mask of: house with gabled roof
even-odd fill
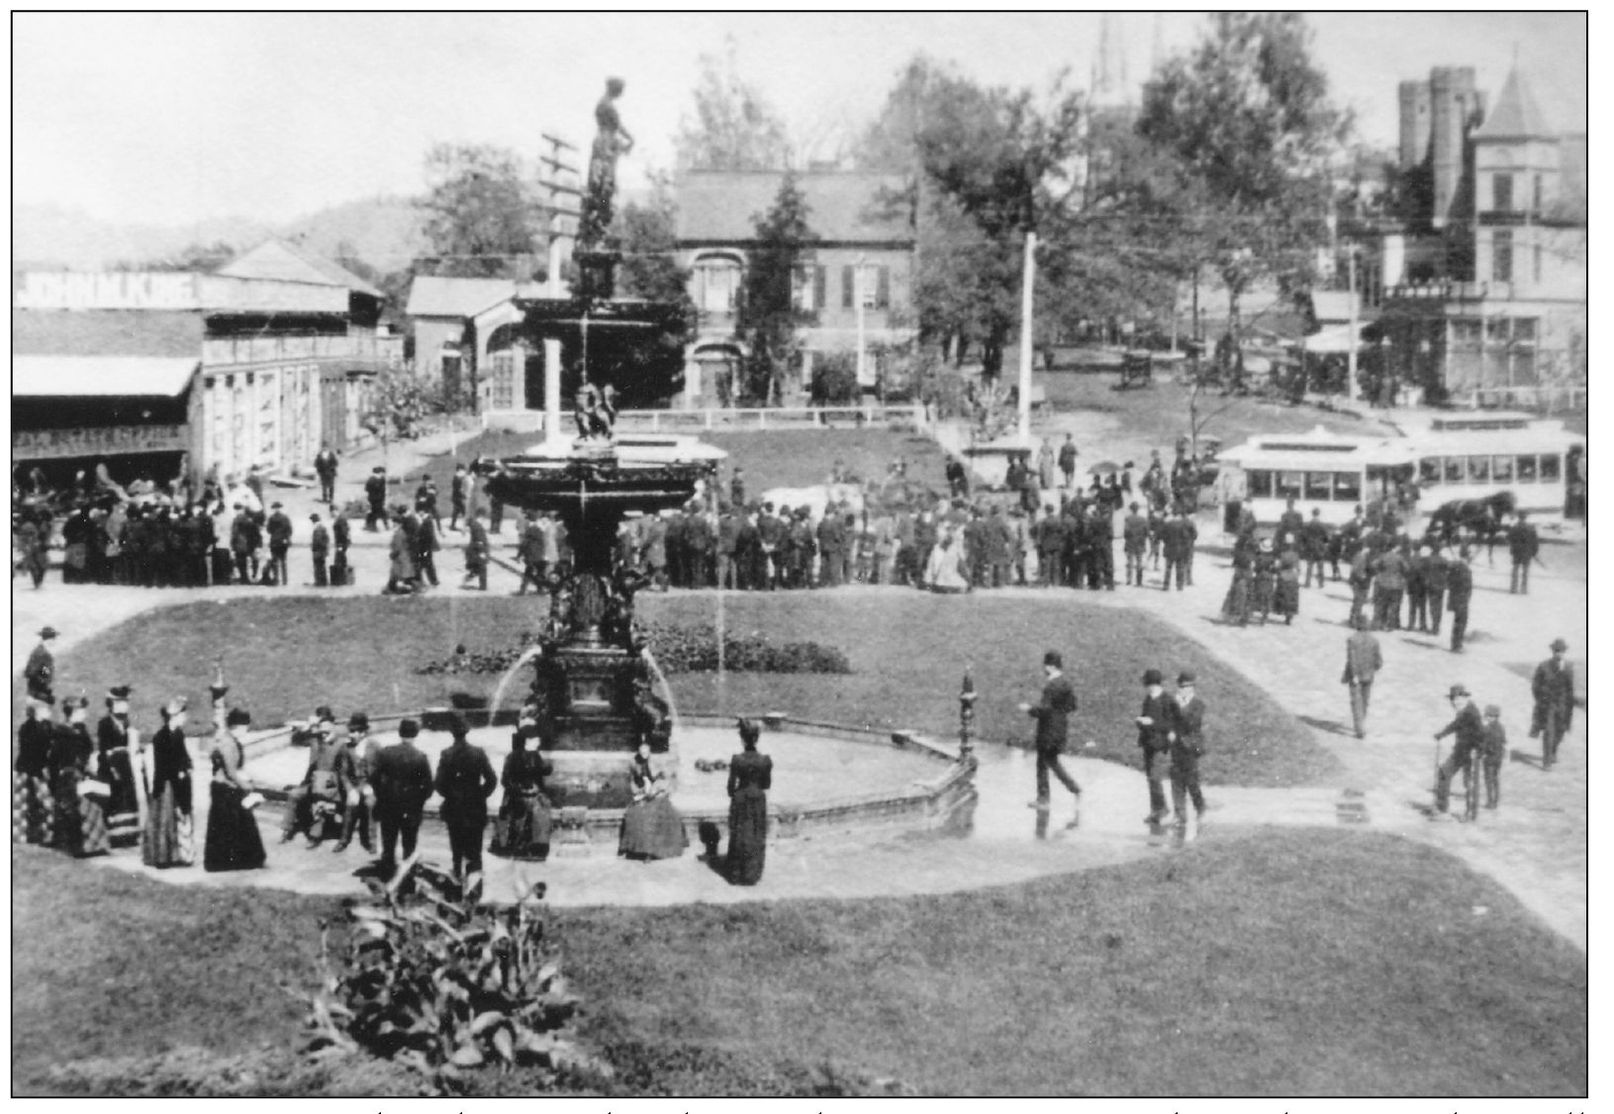
[[[807,224],[816,237],[793,283],[794,304],[810,318],[800,335],[805,351],[799,382],[810,383],[812,362],[819,353],[856,351],[861,317],[864,342],[869,349],[908,342],[914,335],[913,295],[915,228],[905,207],[890,202],[906,185],[899,177],[865,172],[809,171],[795,175],[807,209]],[[679,262],[691,271],[690,294],[698,313],[696,335],[686,362],[686,393],[693,401],[730,402],[728,385],[745,350],[735,331],[745,269],[756,244],[755,224],[773,206],[785,172],[683,171],[675,181]],[[873,386],[876,361],[870,360],[867,386]]]

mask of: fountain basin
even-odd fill
[[[959,760],[953,748],[914,732],[886,732],[769,714],[759,748],[774,759],[773,789],[769,793],[770,839],[793,839],[849,833],[940,830],[957,823],[974,806],[974,759]],[[727,769],[715,768],[741,750],[732,716],[683,715],[670,754],[653,756],[652,762],[669,776],[672,802],[681,815],[692,845],[699,846],[703,832],[727,839]],[[566,807],[556,807],[552,854],[615,854],[623,813],[621,808]],[[271,802],[284,801],[288,789],[299,782],[307,765],[307,750],[291,746],[289,730],[261,736],[249,744],[246,773]],[[496,772],[510,749],[510,730],[484,727],[471,730],[470,741],[486,750]],[[446,732],[424,731],[416,742],[436,767],[438,754],[452,741]],[[396,739],[395,729],[376,719],[374,736],[385,743]],[[429,823],[437,823],[440,799],[433,795],[425,807]],[[591,757],[584,752],[545,752],[553,760]],[[490,812],[496,811],[502,790],[490,799]]]

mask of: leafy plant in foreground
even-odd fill
[[[346,953],[339,972],[332,966],[329,923],[321,923],[320,988],[310,997],[308,1055],[318,1059],[364,1052],[391,1060],[419,1072],[445,1093],[465,1088],[467,1072],[490,1065],[508,1071],[519,1065],[537,1090],[558,1086],[563,1079],[584,1083],[610,1079],[611,1067],[573,1043],[568,1028],[580,1005],[560,971],[554,946],[545,939],[545,919],[538,907],[546,885],[538,882],[515,904],[499,908],[478,906],[476,892],[460,898],[452,880],[434,869],[413,862],[391,884],[372,883],[373,898],[347,909]]]

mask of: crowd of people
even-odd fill
[[[187,701],[177,697],[156,709],[162,725],[148,737],[131,722],[131,685],[113,686],[106,695],[106,712],[90,732],[88,699],[81,695],[56,699],[55,628],[45,626],[24,670],[27,710],[18,732],[13,781],[13,841],[53,847],[82,859],[138,846],[144,864],[165,869],[196,864],[193,743],[204,747],[210,799],[201,862],[207,872],[262,869],[269,861],[254,812],[265,800],[246,771],[248,711],[223,705],[227,687],[215,683],[212,732],[190,739]],[[392,740],[372,735],[368,714],[355,710],[342,730],[331,707],[322,705],[294,731],[292,743],[309,748],[304,775],[286,794],[279,830],[282,845],[304,837],[310,850],[334,838],[333,852],[344,853],[356,838],[365,851],[378,854],[372,873],[389,880],[415,855],[426,803],[435,793],[449,839],[453,876],[467,891],[479,883],[490,818],[493,854],[543,862],[550,852],[554,807],[547,781],[553,773],[535,706],[522,708],[500,776],[495,776],[486,752],[471,743],[464,717],[452,712],[444,725],[453,742],[441,752],[435,773],[418,743],[422,725],[415,718],[402,719]],[[754,885],[763,869],[772,760],[756,750],[760,730],[752,721],[739,721],[742,750],[729,762],[730,840],[724,870],[736,885]],[[644,860],[679,857],[689,845],[682,818],[670,801],[666,775],[654,766],[648,740],[638,746],[630,768],[632,799],[624,810],[618,853]],[[504,798],[491,818],[486,802],[502,785]]]

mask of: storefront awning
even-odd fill
[[[127,396],[173,398],[186,391],[200,363],[196,357],[48,356],[18,355],[12,357],[12,396],[19,397],[74,398]]]
[[[1328,325],[1317,333],[1302,338],[1301,345],[1304,351],[1316,354],[1347,354],[1351,349],[1351,332],[1350,325]],[[1363,345],[1358,337],[1356,347],[1359,352]]]

